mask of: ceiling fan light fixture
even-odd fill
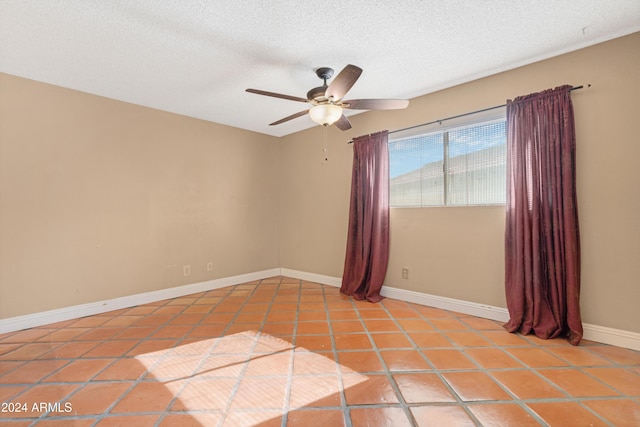
[[[312,107],[309,111],[309,114],[311,119],[315,122],[326,127],[331,125],[340,119],[343,113],[342,108],[336,105],[332,104],[323,104]]]

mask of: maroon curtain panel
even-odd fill
[[[378,302],[384,298],[379,294],[387,270],[389,249],[389,172],[388,131],[383,131],[378,133],[355,138],[353,144],[354,153],[347,246],[341,293],[352,296],[356,299]]]
[[[563,336],[572,344],[578,346],[583,334],[579,304],[580,284],[580,247],[576,191],[574,118],[569,85],[507,101],[507,199],[505,253],[505,290],[510,319],[504,326],[510,332],[533,333],[538,337],[545,339]]]

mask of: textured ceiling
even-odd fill
[[[0,72],[11,74],[145,106],[277,136],[282,136],[316,125],[306,116],[272,128],[267,124],[306,108],[305,104],[246,93],[248,87],[303,97],[309,89],[321,83],[312,70],[327,65],[338,71],[351,62],[365,70],[347,98],[411,98],[627,34],[640,30],[640,0],[466,0],[345,1],[249,0],[190,1],[184,0],[0,0]]]

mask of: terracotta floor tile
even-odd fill
[[[445,335],[439,332],[408,332],[408,335],[419,348],[427,348],[431,349],[436,348],[450,348],[454,345],[447,339]]]
[[[261,330],[262,333],[278,336],[287,336],[292,335],[294,330],[295,324],[288,322],[286,323],[275,323],[265,324]]]
[[[446,310],[438,308],[418,305],[417,304],[413,307],[423,316],[430,319],[435,318],[450,318],[452,317],[451,313]]]
[[[31,399],[58,401],[63,398],[73,405],[73,415],[52,412],[37,423],[38,427],[116,425],[263,427],[275,426],[408,425],[426,426],[505,425],[637,425],[640,400],[640,353],[584,340],[577,348],[562,339],[547,340],[505,332],[499,322],[388,298],[377,304],[354,300],[341,294],[339,288],[278,276],[269,278],[17,332],[0,334],[0,401]],[[0,425],[30,425],[37,419],[14,417]]]
[[[540,348],[509,348],[505,350],[530,367],[536,368],[547,367],[554,367],[567,366],[567,362],[565,362],[559,358],[551,354],[544,349]]]
[[[242,410],[230,409],[221,427],[281,427],[283,415],[283,411],[252,409]]]
[[[480,372],[450,372],[443,374],[444,379],[448,382],[461,399],[465,401],[496,400],[511,400],[512,398],[494,381],[484,373]]]
[[[81,318],[69,325],[71,327],[86,327],[93,328],[99,326],[103,324],[112,318],[108,316],[104,316],[96,315],[97,316],[92,316]]]
[[[84,382],[88,381],[95,376],[106,367],[112,363],[115,359],[107,358],[109,359],[85,359],[75,360],[62,368],[52,375],[49,376],[43,381],[48,382]]]
[[[213,426],[217,426],[223,415],[219,413],[192,413],[188,414],[176,413],[172,413],[165,416],[159,426],[160,427],[194,427]]]
[[[353,334],[334,334],[335,345],[337,350],[368,350],[372,349],[372,345],[369,339],[368,335],[364,334],[355,333]]]
[[[94,425],[98,421],[94,418],[75,418],[71,420],[67,418],[63,418],[59,419],[46,419],[38,422],[37,425],[39,427],[89,427]]]
[[[115,357],[122,356],[134,347],[137,343],[137,341],[129,340],[110,340],[100,344],[84,354],[84,357]]]
[[[546,350],[558,357],[563,359],[573,365],[580,366],[605,366],[610,365],[612,363],[602,357],[596,355],[590,351],[588,347],[577,347],[573,346],[569,347],[560,346],[558,347],[548,347]]]
[[[159,415],[117,415],[115,416],[110,416],[101,420],[96,425],[96,427],[126,427],[130,426],[143,427],[153,427],[159,418]]]
[[[334,359],[333,354],[320,355],[312,352],[294,352],[293,371],[293,375],[312,374],[338,374],[338,366]]]
[[[383,320],[390,319],[386,311],[382,309],[373,308],[365,307],[358,310],[360,315],[362,319],[378,319]],[[366,304],[371,304],[367,302]]]
[[[36,360],[25,363],[0,377],[0,384],[32,384],[37,382],[70,362],[64,359],[54,359],[52,360]]]
[[[70,397],[69,400],[73,406],[74,414],[81,415],[91,415],[104,413],[125,391],[131,387],[132,382],[106,382],[104,383],[91,383],[82,388]]]
[[[605,345],[599,345],[597,346],[590,346],[589,350],[594,353],[618,364],[636,365],[640,364],[640,352],[635,351],[624,348]]]
[[[63,342],[71,340],[80,335],[90,330],[90,328],[65,328],[53,332],[42,337],[36,341],[43,342],[56,342],[61,341]]]
[[[357,408],[351,409],[350,413],[351,421],[354,426],[381,427],[408,427],[412,426],[412,422],[411,422],[402,408],[389,407],[387,408]]]
[[[556,369],[552,370],[539,370],[538,372],[571,395],[577,397],[615,396],[620,394],[618,392],[604,385],[598,381],[579,371],[574,369]]]
[[[27,363],[26,361],[0,361],[0,377],[10,371],[14,369]],[[0,378],[0,384],[3,384],[2,380]]]
[[[621,368],[587,368],[583,371],[597,378],[604,383],[617,390],[629,396],[640,396],[640,373]]]
[[[411,331],[420,332],[433,330],[433,326],[428,322],[426,320],[409,318],[401,318],[396,321],[400,325],[403,330],[408,332]]]
[[[169,325],[196,325],[200,323],[205,318],[205,314],[184,314],[184,312],[176,316],[168,322]]]
[[[371,336],[377,348],[381,349],[400,348],[413,348],[413,345],[407,338],[403,333],[372,333]]]
[[[394,374],[393,377],[405,401],[410,404],[417,403],[450,402],[456,402],[456,400],[445,383],[435,374],[431,373],[413,373],[409,374]]]
[[[287,375],[290,371],[292,363],[291,361],[292,357],[290,351],[286,350],[286,351],[268,354],[255,354],[250,356],[246,364],[245,376],[260,376],[283,375]],[[317,357],[317,360],[323,361],[322,356],[319,356],[314,353],[308,353]],[[302,370],[303,361],[300,361],[298,368]],[[327,369],[326,364],[323,368],[323,366],[316,367],[316,369]]]
[[[210,355],[204,359],[202,363],[193,374],[199,378],[212,377],[238,377],[244,369],[249,356],[247,355]]]
[[[179,392],[178,398],[172,406],[170,411],[196,411],[219,410],[224,410],[232,397],[232,392],[237,379],[232,378],[218,378],[214,379],[199,379],[191,381]]]
[[[502,331],[504,330],[501,323],[493,320],[475,317],[466,317],[459,319],[464,323],[468,325],[472,328],[480,331],[485,330],[497,330]]]
[[[47,403],[51,403],[71,401],[69,395],[78,388],[78,385],[66,384],[37,384],[27,390],[13,401],[15,403],[26,404],[26,408],[21,408],[25,411],[3,411],[0,416],[0,421],[5,418],[16,418],[39,417],[45,414],[48,410]],[[45,407],[40,407],[40,402],[45,403]],[[64,403],[62,403],[60,409],[64,409]],[[5,424],[0,422],[0,425],[4,426]]]
[[[1,360],[24,360],[26,361],[35,359],[47,353],[48,353],[62,345],[62,343],[42,343],[24,344],[2,355]]]
[[[327,314],[323,311],[303,311],[298,313],[298,320],[301,321],[322,321],[326,322],[327,320]]]
[[[32,329],[28,329],[8,334],[2,336],[1,341],[3,343],[29,343],[37,340],[49,334],[56,330],[49,328],[34,328]]]
[[[469,331],[470,332],[464,331],[466,332],[447,332],[446,335],[451,341],[458,345],[462,347],[473,347],[488,346],[492,344],[486,339],[478,333]]]
[[[476,425],[462,407],[458,406],[412,406],[410,410],[414,417],[418,427],[475,427]]]
[[[464,352],[457,350],[451,350],[445,349],[443,350],[422,350],[423,353],[436,368],[440,370],[465,369],[479,369],[470,358],[466,356]]]
[[[329,312],[329,316],[332,321],[341,320],[354,320],[359,319],[358,313],[356,311],[349,309],[344,308],[350,308],[350,304],[345,302],[343,307],[337,306],[339,307],[333,307]],[[343,309],[337,309],[341,307]],[[331,307],[330,303],[328,306]]]
[[[287,378],[283,376],[281,377],[246,377],[242,379],[239,385],[231,404],[231,409],[245,409],[249,408],[254,409],[282,409],[284,405]]]
[[[338,407],[341,405],[340,385],[340,379],[335,375],[305,375],[303,376],[294,376],[291,381],[291,386],[289,404],[290,408],[297,409],[307,407],[317,407],[321,406]]]
[[[373,351],[351,351],[347,352],[338,352],[338,361],[344,371],[349,372],[353,372],[353,371],[362,373],[373,372],[382,372],[384,369],[377,353]]]
[[[48,352],[44,354],[38,358],[43,359],[74,358],[80,357],[85,354],[99,344],[98,342],[73,342],[73,341],[61,345]]]
[[[143,355],[159,351],[170,349],[174,347],[178,341],[177,339],[149,339],[141,342],[130,350],[126,355],[129,356],[136,356]]]
[[[340,410],[331,410],[294,410],[289,412],[287,418],[287,427],[298,427],[302,426],[309,427],[345,427],[344,413]]]
[[[394,390],[386,375],[367,375],[366,377],[356,374],[343,375],[344,390],[347,403],[351,405],[372,404],[391,404],[398,403],[398,399]]]
[[[112,318],[101,325],[107,327],[112,326],[129,326],[134,324],[144,317],[143,316],[137,315],[123,315]]]
[[[426,370],[431,370],[431,367],[418,352],[411,350],[386,350],[380,352],[381,355],[388,369],[394,372],[403,371]]]
[[[155,316],[165,316],[166,321],[170,320],[172,316],[181,312],[184,310],[184,306],[162,306],[157,308],[151,313]],[[154,320],[149,323],[151,324],[156,324],[163,323],[159,317],[154,317]]]
[[[516,404],[479,404],[474,405],[469,405],[469,409],[480,422],[483,426],[507,426],[530,427],[540,427],[543,425],[538,422],[534,416],[533,416],[520,406]]]
[[[604,427],[608,425],[588,410],[578,403],[570,401],[559,402],[529,403],[526,405],[533,410],[539,417],[551,427],[581,426],[600,427]]]
[[[173,317],[174,313],[157,313],[161,310],[157,310],[154,314],[144,317],[137,321],[135,325],[139,326],[162,325],[170,321]],[[172,310],[170,307],[165,310]],[[179,308],[173,308],[173,310],[177,310]]]
[[[588,407],[597,413],[617,427],[637,427],[640,423],[640,403],[634,401],[629,399],[622,399],[618,400],[592,400],[584,401],[584,405]]]
[[[313,334],[329,334],[329,325],[325,322],[307,321],[305,322],[300,322],[299,321],[296,334],[300,335]]]
[[[156,326],[137,326],[135,327],[129,327],[124,330],[118,334],[114,336],[114,339],[136,339],[145,338],[149,336],[159,328]]]
[[[465,352],[467,356],[471,358],[484,368],[489,369],[514,368],[523,368],[523,365],[500,348],[468,348]]]
[[[8,343],[4,344],[0,343],[0,358],[1,360],[1,355],[5,354],[23,345],[22,343]]]
[[[400,332],[400,328],[398,326],[393,320],[379,319],[369,319],[365,318],[363,321],[366,329],[371,332]]]
[[[202,355],[169,355],[157,361],[152,362],[149,367],[147,367],[148,374],[145,378],[145,380],[159,380],[164,382],[179,379],[185,379],[191,377],[192,375],[201,364],[203,357]]]
[[[257,336],[247,333],[237,333],[237,334],[226,336],[217,340],[217,343],[213,349],[213,354],[244,354],[249,353],[256,343]]]
[[[142,362],[135,358],[120,358],[100,372],[94,379],[96,381],[105,381],[128,380],[137,380],[147,373],[147,367]]]
[[[484,336],[497,345],[504,346],[527,346],[531,344],[521,336],[519,334],[511,333],[504,331],[483,330],[478,333]]]
[[[126,393],[122,399],[117,403],[111,411],[112,414],[125,413],[148,412],[160,412],[166,410],[169,404],[175,396],[173,392],[162,382],[143,382],[139,383]]]
[[[469,327],[464,324],[457,319],[453,318],[445,317],[440,318],[431,318],[429,319],[431,323],[436,328],[443,331],[453,331],[455,330],[460,331],[465,330],[469,330]]]
[[[362,324],[359,320],[345,320],[343,321],[333,321],[331,324],[332,330],[334,334],[343,333],[361,333],[365,332],[364,328]]]
[[[321,352],[326,351],[332,351],[332,343],[331,336],[327,335],[307,336],[302,335],[296,337],[296,346],[297,348]]]
[[[155,330],[150,336],[154,338],[181,338],[185,336],[190,332],[193,327],[192,325],[167,325]]]
[[[110,339],[116,335],[124,331],[126,328],[118,327],[101,327],[97,328],[91,329],[85,333],[78,336],[74,339],[81,341],[105,341]]]
[[[494,371],[491,373],[495,379],[516,396],[521,399],[539,399],[562,398],[567,396],[551,383],[533,372],[528,370],[508,370],[506,371]]]

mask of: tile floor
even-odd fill
[[[335,288],[284,277],[278,277],[3,335],[0,339],[0,427],[13,426],[365,426],[636,426],[640,425],[640,354],[630,350],[589,342],[574,348],[561,339],[548,341],[506,333],[497,322],[390,299],[376,305],[343,297]]]

